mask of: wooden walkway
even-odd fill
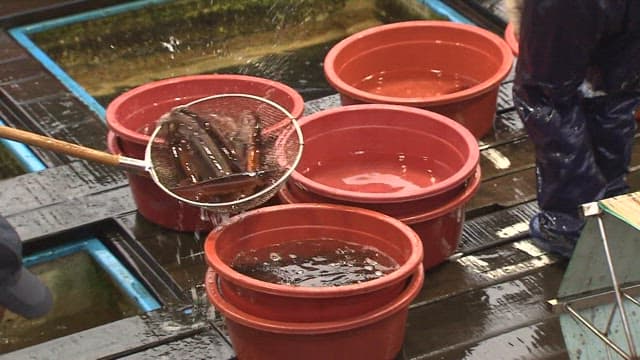
[[[481,140],[482,183],[477,194],[468,205],[459,256],[427,272],[423,289],[410,308],[405,344],[399,359],[568,359],[558,317],[546,308],[545,302],[556,296],[567,264],[533,246],[528,236],[528,219],[536,212],[533,149],[522,129],[511,102],[511,84],[509,79],[502,85],[494,131]],[[135,273],[143,279],[165,306],[159,310],[111,323],[0,356],[1,359],[234,359],[234,354],[220,317],[209,314],[202,284],[205,266],[202,256],[202,236],[168,231],[149,223],[137,214],[125,177],[120,171],[41,150],[33,149],[49,168],[44,171],[16,176],[0,181],[0,211],[16,227],[24,242],[27,253],[88,234],[98,237],[128,262]],[[105,148],[106,126],[96,115],[70,93],[4,31],[0,33],[0,119],[13,126],[98,148]],[[24,6],[0,4],[0,18],[4,27],[32,19],[43,12],[27,10],[55,6],[58,12],[70,11],[76,4],[60,7],[60,1],[33,1],[21,2]],[[629,181],[634,191],[640,190],[640,142],[634,148],[632,172]],[[307,113],[338,105],[337,95],[307,103]],[[83,8],[94,6],[81,1]]]

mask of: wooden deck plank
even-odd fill
[[[538,210],[537,204],[534,201],[523,204],[489,214],[484,215],[468,219],[464,223],[458,251],[465,253],[475,252],[480,249],[485,249],[500,244],[517,240],[528,234],[528,224],[529,220]]]
[[[481,213],[502,208],[508,208],[536,199],[535,159],[533,145],[526,137],[511,142],[499,143],[481,151],[480,163],[482,172],[482,182],[478,191],[466,206],[467,211]],[[635,141],[632,148],[631,167],[632,171],[627,180],[633,191],[638,188],[637,177],[640,170],[640,141]],[[640,138],[640,132],[635,137]]]
[[[32,0],[10,1],[0,1],[0,26],[5,27],[17,26],[55,18],[67,15],[73,13],[86,11],[128,1],[129,0]]]
[[[0,188],[13,190],[0,192],[0,202],[3,206],[0,213],[6,216],[38,209],[85,196],[95,193],[103,192],[129,185],[123,172],[114,172],[107,166],[81,161],[76,161],[66,165],[50,168],[39,172],[26,174],[0,181]]]
[[[411,358],[423,358],[436,357],[454,346],[461,347],[470,347],[479,342],[518,329],[530,326],[553,317],[543,302],[555,296],[564,270],[559,266],[548,266],[537,272],[515,279],[450,297],[445,301],[438,301],[410,309],[405,346],[405,353]]]
[[[471,200],[466,205],[466,210],[482,213],[487,212],[482,210],[487,208],[494,211],[498,209],[504,209],[535,200],[536,196],[535,169],[531,168],[506,176],[495,178],[485,182],[482,182],[477,192]]]
[[[471,344],[466,344],[462,346],[454,346],[431,356],[417,356],[411,360],[456,360],[460,359],[471,360],[506,359],[526,359],[565,360],[569,358],[566,350],[562,332],[558,319],[552,318],[532,325],[520,328]]]
[[[480,164],[482,171],[482,177],[483,181],[487,181],[521,171],[530,169],[535,166],[535,156],[533,144],[526,138],[522,138],[517,140],[482,150],[480,153]]]
[[[423,306],[438,302],[446,302],[450,299],[461,294],[474,291],[503,282],[522,277],[532,273],[538,272],[549,266],[557,266],[561,268],[566,267],[566,262],[543,252],[532,244],[528,238],[516,242],[489,249],[465,256],[453,262],[446,263],[436,268],[430,270],[426,273],[425,284],[422,290],[412,304],[412,308]]]
[[[137,213],[127,213],[117,217],[120,222],[132,233],[136,240],[142,244],[154,257],[159,264],[169,273],[177,284],[187,292],[202,293],[205,273],[207,268],[203,254],[203,249],[206,233],[182,232],[165,229],[148,221]]]
[[[217,360],[232,359],[236,356],[229,344],[223,342],[223,338],[216,334],[214,329],[210,331],[198,334],[192,337],[154,347],[147,350],[119,358],[125,360],[160,359],[213,359]]]
[[[178,317],[175,317],[161,311],[156,311],[110,323],[84,331],[6,354],[0,355],[1,360],[65,359],[83,360],[108,359],[115,359],[127,354],[144,350],[190,337],[210,331],[210,326],[205,322],[180,322]],[[208,342],[209,353],[214,359],[217,353],[221,355],[220,359],[227,359],[229,354],[232,350],[223,338],[216,341]],[[208,336],[220,336],[213,332]]]
[[[4,31],[0,31],[0,63],[12,61],[18,58],[23,58],[23,59],[28,57],[25,51],[8,33]],[[0,83],[5,82],[6,77],[0,76]],[[21,72],[12,74],[12,76],[23,76]]]
[[[23,78],[39,76],[45,73],[45,70],[41,64],[33,58],[29,57],[24,52],[20,53],[18,49],[14,49],[13,57],[9,58],[0,58],[0,83],[6,84]]]
[[[29,121],[29,127],[32,131],[50,136],[65,141],[80,144],[87,147],[99,150],[106,150],[107,125],[80,100],[70,94],[60,94],[55,96],[43,98],[33,102],[27,102],[20,105]],[[78,159],[60,154],[52,154],[47,150],[33,148],[43,159],[57,165],[67,163]]]
[[[137,208],[131,196],[129,188],[125,186],[108,192],[92,194],[26,212],[11,215],[6,218],[17,232],[23,242],[31,242],[48,236],[52,236],[62,232],[74,230],[124,213],[133,211]]]
[[[20,104],[36,102],[42,99],[61,95],[67,93],[68,91],[57,79],[44,72],[39,72],[30,77],[21,77],[18,79],[0,85],[4,92],[10,96],[10,100]]]

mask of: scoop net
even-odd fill
[[[303,141],[301,130],[295,118],[279,104],[261,97],[245,94],[221,94],[203,98],[175,108],[161,118],[146,149],[146,158],[150,160],[150,173],[155,182],[166,191],[183,202],[210,210],[226,213],[237,213],[260,205],[273,197],[294,170],[302,155]]]

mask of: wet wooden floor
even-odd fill
[[[405,343],[397,359],[564,359],[568,357],[557,315],[547,310],[545,301],[555,297],[567,263],[534,247],[528,237],[528,219],[536,212],[533,150],[512,107],[510,79],[502,85],[494,130],[481,141],[482,185],[467,207],[467,217],[458,257],[428,271],[423,289],[410,307]],[[202,282],[205,266],[201,253],[203,235],[172,232],[150,223],[137,214],[124,174],[112,168],[76,160],[46,151],[33,149],[49,168],[41,172],[14,176],[0,182],[0,211],[15,227],[23,239],[26,253],[90,233],[106,242],[113,251],[127,259],[135,273],[148,284],[165,305],[161,310],[122,320],[0,356],[7,359],[137,359],[156,358],[179,359],[233,359],[234,353],[220,318],[207,315],[208,306],[203,296]],[[96,115],[70,93],[4,31],[0,33],[0,119],[12,126],[101,149],[105,148],[106,126]],[[23,2],[25,7],[0,5],[0,19],[11,24],[39,15],[26,10],[56,5],[61,1],[33,1]],[[629,181],[634,191],[640,190],[640,142],[634,148],[632,171]],[[307,113],[338,105],[337,95],[307,103]],[[72,11],[71,5],[57,11]]]

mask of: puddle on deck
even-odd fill
[[[337,0],[257,2],[241,1],[208,2],[196,0],[181,0],[117,14],[113,16],[74,23],[29,35],[31,39],[68,74],[104,107],[116,96],[128,89],[154,80],[190,74],[217,73],[241,74],[258,76],[285,83],[299,91],[308,100],[336,93],[325,80],[321,64],[327,52],[336,42],[353,33],[380,24],[404,20],[437,18],[425,5],[415,0]]]

